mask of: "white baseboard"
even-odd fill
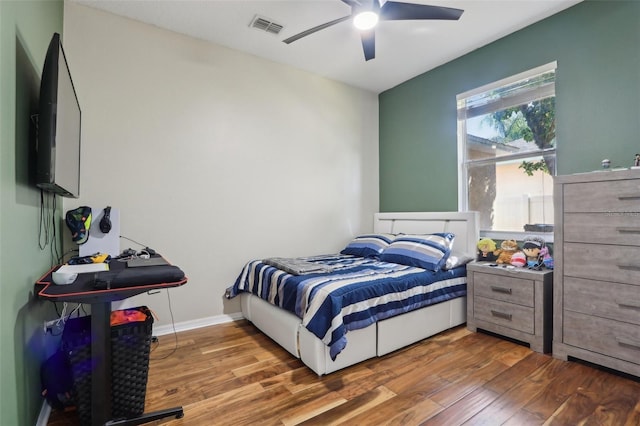
[[[49,418],[51,412],[51,408],[49,405],[46,400],[44,400],[36,423],[36,426],[47,426]]]
[[[221,315],[194,320],[175,323],[175,331],[179,332],[215,325],[236,321],[244,318],[241,312],[240,312],[229,315]],[[155,326],[153,328],[153,335],[158,336],[170,334],[174,333],[174,325],[168,324],[169,325]]]
[[[194,320],[181,322],[175,324],[175,331],[178,332],[231,322],[240,320],[244,318],[241,312],[240,312],[229,315],[221,315]],[[45,399],[41,408],[37,421],[36,426],[46,426],[48,422],[51,411],[51,408]],[[153,327],[153,334],[156,336],[171,334],[174,332],[174,325],[170,324],[156,327]]]

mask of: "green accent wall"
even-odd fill
[[[34,299],[34,283],[52,264],[51,245],[44,250],[39,249],[40,193],[29,181],[32,144],[35,136],[30,117],[37,109],[40,76],[48,43],[54,32],[62,33],[63,21],[63,0],[17,1],[0,0],[0,266],[0,425],[35,425],[43,400],[40,394],[39,368],[42,361],[58,343],[54,337],[43,335],[43,320],[54,318],[52,304]],[[58,211],[54,216],[58,231],[61,215]],[[51,218],[53,211],[47,207],[45,214]]]
[[[546,19],[496,41],[380,94],[380,211],[438,211],[457,210],[457,183],[458,177],[457,146],[456,95],[469,90],[553,61],[557,61],[556,104],[557,174],[569,174],[599,169],[602,158],[610,158],[613,166],[632,166],[635,153],[640,153],[640,1],[595,1],[587,0]]]

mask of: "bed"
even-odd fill
[[[227,290],[227,297],[240,297],[243,316],[317,374],[324,375],[368,359],[381,356],[466,322],[466,269],[463,263],[475,257],[478,235],[478,221],[476,212],[375,213],[373,232],[365,238],[369,243],[371,235],[384,240],[378,255],[372,258],[369,245],[362,250],[357,237],[344,249],[345,253],[294,259],[267,259],[251,261],[245,265],[233,286]],[[424,258],[405,260],[406,244],[415,245],[417,240],[429,251]],[[460,260],[461,266],[449,265],[454,260]]]

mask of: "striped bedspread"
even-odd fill
[[[391,263],[381,262],[375,259],[343,255],[324,255],[299,259],[329,267],[333,272],[292,275],[258,260],[250,262],[243,268],[235,283],[228,291],[229,297],[233,297],[242,292],[249,292],[300,317],[304,326],[330,347],[330,355],[333,360],[347,345],[347,331],[363,328],[377,321],[430,305],[466,295],[466,267],[461,267],[448,271],[432,272],[419,268]]]

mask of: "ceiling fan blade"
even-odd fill
[[[370,29],[372,30],[361,31],[361,35],[362,43],[365,59],[367,61],[375,58],[375,33],[374,29]]]
[[[458,20],[464,11],[460,9],[436,6],[388,1],[381,7],[380,20]]]
[[[284,43],[289,44],[304,37],[339,23],[351,18],[351,14],[346,16],[342,17],[326,23],[317,26],[307,30],[283,40]]]

